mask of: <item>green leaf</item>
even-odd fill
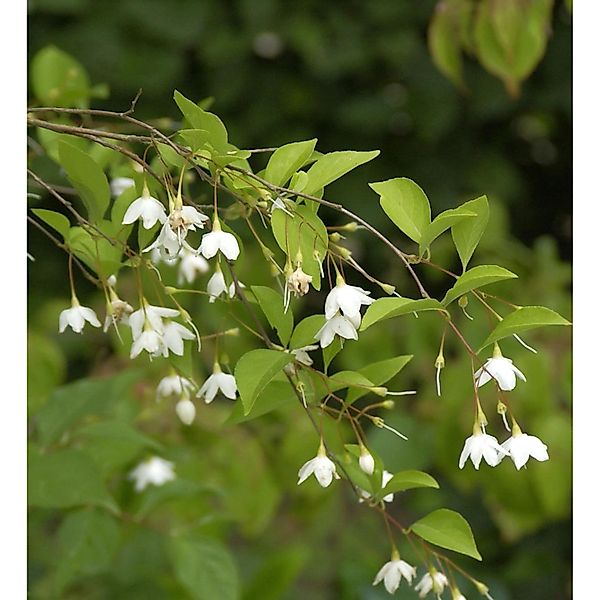
[[[46,404],[39,412],[36,419],[36,423],[40,441],[44,445],[55,443],[74,425],[86,415],[106,416],[110,415],[116,405],[128,398],[132,385],[140,376],[140,371],[124,371],[118,375],[103,379],[91,378],[83,379],[58,388],[52,393]]]
[[[275,350],[259,349],[248,352],[240,358],[235,367],[235,376],[242,403],[244,407],[244,414],[249,415],[259,394],[265,387],[283,367],[293,361],[293,355]]]
[[[413,357],[412,355],[403,355],[376,362],[359,369],[359,373],[363,375],[372,382],[374,386],[380,386],[388,381],[404,368]],[[348,391],[346,399],[347,404],[354,402],[359,398],[363,396],[368,392],[364,390],[352,389]]]
[[[552,325],[569,326],[571,323],[553,310],[542,306],[526,306],[518,309],[503,318],[485,340],[478,352],[490,344],[503,338],[535,328]]]
[[[424,232],[431,222],[431,211],[429,201],[424,191],[413,181],[407,178],[396,178],[381,182],[368,184],[380,197],[380,203],[384,211],[396,226],[412,240],[419,243]]]
[[[60,213],[54,211],[38,208],[32,208],[31,211],[39,218],[60,234],[65,241],[68,236],[70,228],[70,223],[67,217]]]
[[[436,66],[445,75],[459,88],[463,88],[463,69],[460,34],[461,28],[461,20],[464,10],[464,2],[438,2],[428,30],[428,44],[431,55]]]
[[[324,315],[312,315],[299,322],[295,328],[291,337],[289,345],[289,349],[296,349],[315,344],[316,342],[315,335],[323,326],[326,320]]]
[[[381,496],[384,496],[390,493],[394,493],[404,491],[410,489],[427,487],[432,488],[439,488],[439,485],[435,479],[425,472],[414,470],[407,470],[396,473],[386,485],[382,492]]]
[[[453,225],[451,229],[452,237],[460,257],[464,272],[477,246],[483,235],[489,219],[489,208],[488,201],[485,195],[465,203],[460,207],[474,213],[476,216],[470,219],[466,219]]]
[[[69,583],[81,575],[97,575],[109,569],[119,544],[120,538],[120,530],[114,518],[102,511],[85,509],[67,514],[57,533],[58,543],[58,562],[54,576],[55,592],[62,597],[61,592]]]
[[[167,543],[167,549],[173,570],[176,578],[194,600],[239,600],[240,594],[240,584],[236,566],[232,557],[224,545],[216,539],[195,537],[171,537]]]
[[[461,275],[456,281],[453,287],[449,289],[442,301],[442,305],[446,306],[461,296],[470,291],[492,283],[518,277],[517,275],[501,267],[494,265],[481,265],[472,268]]]
[[[431,243],[440,235],[455,224],[468,220],[476,216],[476,214],[461,207],[447,210],[441,213],[423,230],[419,244],[420,257],[425,253]]]
[[[225,126],[219,117],[202,109],[195,103],[186,98],[179,92],[175,90],[174,95],[174,99],[182,113],[194,129],[203,130],[207,132],[207,140],[213,148],[219,152],[226,153],[228,150],[228,135]]]
[[[35,96],[43,105],[61,107],[88,108],[90,98],[90,81],[87,73],[79,62],[71,56],[54,46],[46,46],[39,51],[32,60],[30,72],[32,88]]]
[[[409,529],[426,541],[446,549],[452,550],[479,560],[483,560],[476,546],[471,529],[467,521],[457,512],[447,509],[438,509],[413,524]]]
[[[89,504],[104,507],[114,512],[119,512],[118,506],[107,490],[103,482],[99,468],[84,452],[77,450],[61,450],[53,453],[41,455],[31,454],[28,465],[28,503],[32,506],[51,508],[66,508],[74,506]]]
[[[234,407],[225,424],[229,425],[233,425],[251,420],[260,417],[281,407],[297,404],[298,400],[294,389],[287,379],[279,381],[274,379],[268,384],[264,388],[257,398],[250,414],[244,414],[244,407],[242,403],[235,403]]]
[[[295,172],[305,164],[312,154],[316,145],[317,139],[315,139],[287,144],[277,149],[271,156],[264,173],[264,179],[277,186],[282,186],[286,184]]]
[[[293,328],[293,314],[291,310],[284,312],[283,300],[282,295],[271,288],[263,286],[252,286],[251,289],[271,326],[276,330],[281,341],[285,346],[288,342]]]
[[[417,312],[433,310],[439,310],[446,312],[444,308],[440,302],[432,298],[414,300],[409,298],[396,297],[392,298],[382,298],[378,299],[368,307],[361,324],[360,330],[363,331],[379,321],[406,314]]]
[[[64,141],[60,141],[58,147],[60,163],[65,170],[69,179],[77,190],[87,210],[90,221],[96,222],[102,219],[110,201],[110,188],[106,177],[103,171],[99,166],[89,155],[72,145]]]
[[[341,177],[353,169],[371,160],[380,154],[380,150],[374,151],[361,152],[353,151],[342,151],[329,153],[322,156],[315,162],[307,172],[308,181],[303,190],[303,194],[314,195],[327,185]]]

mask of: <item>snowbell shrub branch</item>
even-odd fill
[[[74,226],[64,213],[35,207],[27,218],[68,255],[71,305],[59,314],[59,330],[81,333],[85,326],[114,328],[122,342],[130,345],[130,357],[166,358],[168,369],[156,390],[157,399],[176,398],[175,412],[184,425],[192,425],[196,415],[195,397],[209,403],[220,395],[241,404],[244,421],[278,407],[277,382],[287,381],[316,433],[316,455],[299,468],[298,485],[312,476],[326,489],[336,479],[346,479],[360,502],[382,515],[390,544],[390,557],[373,579],[393,595],[403,579],[412,586],[418,569],[401,558],[395,535],[402,534],[421,558],[425,571],[414,589],[422,597],[449,589],[453,599],[464,598],[456,583],[455,572],[469,579],[479,593],[489,598],[489,589],[433,547],[438,546],[481,560],[470,526],[460,514],[442,507],[406,527],[388,511],[397,493],[418,487],[439,488],[437,481],[427,473],[412,470],[392,473],[370,447],[365,424],[388,430],[402,444],[411,442],[377,413],[395,409],[393,397],[417,392],[389,390],[385,384],[405,367],[413,356],[398,356],[351,371],[329,372],[329,366],[348,340],[357,341],[360,333],[384,320],[431,311],[441,317],[440,346],[432,351],[432,370],[438,396],[443,393],[444,346],[450,330],[471,358],[471,372],[463,374],[473,382],[473,426],[458,461],[461,470],[469,459],[478,470],[482,459],[493,468],[508,456],[520,470],[531,457],[541,462],[550,459],[545,443],[522,430],[507,396],[525,376],[501,350],[500,341],[512,336],[533,351],[518,335],[542,325],[569,325],[563,317],[543,306],[518,306],[480,289],[518,276],[499,265],[468,266],[488,223],[488,199],[483,195],[433,217],[426,193],[413,181],[403,176],[369,184],[389,219],[416,247],[412,254],[401,249],[376,228],[342,205],[323,199],[324,188],[353,169],[375,158],[380,152],[341,151],[322,154],[316,150],[316,139],[287,144],[278,148],[243,150],[232,145],[223,121],[176,91],[174,97],[184,120],[182,127],[169,135],[133,116],[138,96],[127,111],[42,107],[30,108],[28,118],[47,154],[63,169],[83,207],[83,213],[64,197],[65,190],[52,185],[30,169],[31,184],[43,189],[77,221]],[[396,283],[382,282],[357,262],[343,240],[362,229],[381,241],[404,266],[420,297],[400,296]],[[208,295],[207,305],[218,301],[229,306],[233,326],[201,335],[202,325],[186,309],[186,294]],[[247,238],[255,242],[275,283],[273,287],[252,285],[244,274],[240,233],[232,228],[236,223],[247,226]],[[480,302],[491,318],[490,334],[476,348],[462,333],[452,312],[457,310],[467,318],[469,296]],[[137,491],[174,479],[174,464],[156,456],[129,473]],[[106,304],[105,322],[78,301],[73,263],[102,290]],[[232,373],[219,354],[240,326],[261,340],[263,347],[241,355]],[[487,432],[488,422],[478,390],[490,381],[497,391],[496,411],[511,436],[502,443]],[[432,244],[438,237],[451,234],[463,269],[458,273],[432,262]],[[440,301],[427,292],[415,268],[426,266],[448,274],[453,283]],[[311,315],[294,325],[293,299],[321,291],[325,293],[323,314]],[[201,351],[208,340],[213,373],[198,386],[184,357]],[[125,269],[133,271],[137,297],[121,298],[117,277]],[[351,220],[346,224],[327,227],[318,213],[322,205]],[[347,282],[349,268],[385,294],[375,299],[371,291]],[[250,163],[253,153],[271,153],[265,168],[256,173]],[[177,287],[162,283],[167,266],[177,266]],[[324,419],[336,421],[339,441],[325,434]],[[108,180],[101,152],[108,152],[113,178]],[[492,300],[512,310],[504,316],[492,306]],[[238,301],[243,306],[248,322],[232,309]],[[315,366],[314,355],[320,346],[323,367]],[[213,201],[203,204],[193,201],[202,193]],[[196,278],[209,277],[200,290]],[[123,126],[145,134],[123,132]],[[279,340],[262,324],[266,321]],[[234,202],[224,206],[225,196]],[[350,430],[338,427],[346,421]]]

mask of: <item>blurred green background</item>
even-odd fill
[[[343,203],[403,245],[366,183],[398,176],[414,178],[428,193],[434,213],[485,193],[490,199],[492,218],[474,260],[480,264],[499,264],[519,274],[520,280],[497,291],[518,305],[541,304],[571,316],[571,25],[569,9],[558,1],[553,8],[547,52],[516,98],[509,95],[502,82],[469,56],[464,63],[466,91],[459,90],[435,67],[426,39],[435,1],[319,2],[152,0],[29,0],[29,57],[50,43],[76,57],[95,83],[106,83],[111,93],[94,101],[94,107],[124,110],[140,87],[144,90],[135,112],[140,119],[181,118],[171,96],[175,88],[194,100],[215,97],[211,109],[225,121],[232,141],[240,148],[266,147],[317,137],[319,151],[381,149],[381,156],[329,187],[326,198]],[[232,409],[226,401],[198,407],[198,421],[189,429],[179,424],[169,403],[154,403],[154,385],[165,373],[165,365],[138,359],[132,366],[119,342],[92,330],[81,336],[56,334],[57,316],[68,303],[66,258],[34,228],[29,233],[29,251],[37,260],[29,265],[31,450],[81,448],[99,467],[112,494],[136,519],[118,522],[97,509],[35,507],[30,512],[30,590],[32,598],[195,598],[172,565],[174,551],[164,531],[177,529],[223,541],[234,557],[225,576],[240,578],[245,599],[373,600],[388,597],[383,589],[371,587],[372,578],[389,554],[382,523],[359,505],[341,483],[324,492],[312,481],[297,489],[295,475],[300,465],[315,453],[317,440],[295,406],[242,425],[219,427]],[[406,523],[442,505],[460,511],[472,525],[484,563],[458,558],[458,562],[489,585],[495,600],[562,600],[570,598],[571,542],[570,333],[546,329],[526,337],[540,352],[535,356],[510,340],[502,347],[528,377],[511,395],[524,430],[548,443],[551,460],[518,472],[506,461],[497,468],[458,471],[457,460],[471,420],[467,358],[449,341],[441,399],[435,395],[433,366],[441,332],[438,318],[424,316],[387,322],[362,334],[360,344],[348,344],[334,363],[337,369],[354,369],[397,354],[415,354],[413,361],[395,380],[395,389],[419,389],[418,396],[401,398],[388,420],[410,437],[406,443],[380,429],[367,432],[389,469],[412,468],[430,471],[440,482],[441,491],[421,490],[397,495],[393,514]],[[149,500],[135,497],[125,473],[155,448],[142,441],[119,444],[89,427],[100,422],[126,422],[163,445],[159,454],[176,461],[183,488],[162,499],[158,488],[148,491]],[[360,264],[407,296],[416,294],[407,276],[381,246],[360,233],[348,242]],[[242,281],[270,285],[269,273],[247,248]],[[484,311],[469,305],[474,320],[460,322],[468,338],[479,339],[488,326]],[[70,524],[86,511],[94,535],[77,545],[69,538]],[[449,237],[436,243],[435,262],[453,268],[459,262]],[[216,329],[222,321],[218,305],[208,310],[200,300],[190,306]],[[77,283],[82,302],[101,309],[101,296],[83,281]],[[232,364],[255,343],[249,338],[226,343]],[[61,386],[88,375],[110,377],[88,390]],[[296,316],[322,311],[323,294],[310,294]],[[86,410],[69,414],[60,396],[89,398]],[[449,281],[421,268],[425,284],[440,294]],[[489,416],[494,414],[495,394],[485,388],[482,398]],[[195,365],[198,381],[209,371],[209,355]],[[45,158],[33,157],[33,164],[51,172]],[[407,587],[401,586],[396,598],[416,597]],[[56,209],[49,198],[41,198],[35,205]],[[464,595],[476,598],[478,593],[464,584]],[[494,417],[494,435],[504,436]],[[334,223],[338,216],[322,213]]]

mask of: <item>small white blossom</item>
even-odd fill
[[[228,291],[228,288],[221,270],[217,269],[213,275],[212,275],[207,284],[207,291],[209,295],[209,302],[214,303],[217,298],[222,294]]]
[[[362,446],[360,455],[359,460],[359,465],[361,469],[364,473],[368,475],[372,475],[374,471],[375,466],[375,462],[373,457],[366,447]]]
[[[147,351],[152,357],[158,356],[164,353],[165,349],[161,334],[155,330],[148,329],[145,330],[133,341],[130,353],[130,358],[132,359],[137,357],[141,352],[143,350]]]
[[[59,316],[59,333],[63,333],[68,326],[76,333],[81,333],[87,320],[93,327],[101,327],[101,324],[97,317],[96,313],[89,307],[81,306],[75,296],[73,296],[71,307],[62,311]]]
[[[165,323],[162,336],[165,352],[164,356],[168,356],[168,350],[179,356],[183,356],[184,352],[184,344],[183,340],[191,340],[196,339],[195,334],[179,323],[172,321]]]
[[[150,195],[148,188],[144,185],[142,196],[133,201],[126,211],[122,221],[123,224],[131,224],[138,220],[142,220],[145,229],[151,229],[159,221],[162,225],[167,219],[166,211],[162,203]]]
[[[321,329],[316,333],[315,338],[320,341],[321,348],[325,348],[333,342],[335,335],[338,335],[343,338],[357,340],[358,336],[357,330],[360,325],[360,313],[352,317],[347,317],[337,313],[333,317],[328,319]]]
[[[190,250],[183,248],[181,252],[179,265],[178,268],[178,284],[180,285],[184,283],[184,281],[191,285],[194,282],[198,274],[203,274],[209,272],[209,265],[205,258]]]
[[[293,293],[296,296],[303,296],[309,292],[309,287],[312,282],[312,277],[303,271],[299,264],[295,271],[291,272],[287,278],[284,290],[284,309],[286,313]]]
[[[525,376],[517,367],[513,365],[512,360],[503,357],[497,344],[496,344],[492,357],[485,362],[484,366],[477,371],[474,376],[478,387],[480,387],[488,382],[493,378],[496,380],[501,390],[506,391],[512,391],[516,386],[516,381],[517,377],[526,382]]]
[[[146,303],[143,307],[131,314],[129,318],[129,325],[132,330],[132,337],[135,339],[139,337],[144,329],[145,323],[148,323],[151,328],[162,334],[164,329],[163,318],[173,318],[179,316],[179,311],[175,309],[151,305]]]
[[[444,589],[448,584],[448,579],[444,574],[432,568],[430,572],[426,573],[415,587],[414,589],[418,592],[420,598],[425,598],[429,593],[431,591],[439,597],[443,593]]]
[[[175,479],[174,466],[175,465],[171,462],[155,456],[137,465],[135,469],[130,472],[128,478],[135,482],[135,490],[140,493],[149,485],[161,486],[167,482]]]
[[[221,230],[219,224],[218,228],[214,228],[211,232],[203,235],[199,251],[206,259],[213,258],[219,250],[227,259],[232,261],[238,258],[240,251],[237,240],[233,234]]]
[[[476,470],[478,470],[483,456],[487,464],[493,467],[497,465],[500,461],[499,455],[508,455],[508,451],[501,447],[496,438],[490,435],[482,433],[478,425],[474,429],[473,435],[466,439],[465,444],[459,459],[459,469],[464,468],[467,459],[470,458]]]
[[[544,461],[549,460],[547,447],[539,438],[521,432],[518,426],[513,426],[513,431],[512,435],[509,439],[502,443],[501,447],[503,448],[513,461],[518,471],[527,463],[530,456],[539,461]],[[499,461],[503,459],[506,454],[499,454]]]
[[[237,385],[233,375],[222,372],[219,365],[215,364],[213,368],[213,372],[204,383],[196,395],[196,397],[200,398],[204,397],[205,401],[207,404],[213,401],[216,395],[219,390],[228,398],[232,400],[236,399]]]
[[[298,473],[298,485],[302,483],[313,473],[319,484],[323,487],[328,487],[334,478],[338,479],[340,478],[336,471],[336,465],[327,457],[325,449],[322,443],[321,443],[316,457],[306,462],[300,469]]]
[[[177,402],[175,409],[177,415],[182,422],[186,425],[191,425],[195,418],[196,414],[196,409],[193,403],[187,398],[183,398]]]
[[[378,572],[372,584],[377,585],[383,580],[385,589],[391,594],[394,594],[398,588],[403,577],[407,580],[408,584],[411,585],[413,579],[416,575],[417,571],[415,567],[400,559],[398,553],[394,552],[392,556],[392,560],[386,563]]]
[[[329,293],[326,299],[325,306],[325,315],[327,319],[332,319],[337,312],[341,311],[343,315],[351,319],[360,316],[360,309],[361,305],[369,305],[373,303],[374,299],[369,297],[370,292],[359,287],[348,285],[344,282],[343,278],[339,276],[335,287]]]
[[[122,194],[126,190],[134,186],[135,182],[132,178],[124,177],[116,177],[110,181],[110,185],[111,195],[116,198]]]
[[[107,314],[105,318],[103,330],[106,332],[111,324],[116,324],[120,322],[127,325],[129,321],[129,316],[133,311],[133,307],[126,302],[117,297],[108,304]]]
[[[160,380],[157,386],[156,393],[157,400],[171,396],[175,396],[180,397],[185,396],[195,388],[194,384],[189,380],[176,374],[167,376]]]

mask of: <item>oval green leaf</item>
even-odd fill
[[[287,144],[277,149],[271,156],[264,173],[264,179],[277,186],[283,186],[289,181],[293,174],[305,164],[313,153],[317,140],[315,139]]]
[[[467,265],[483,235],[489,219],[489,207],[486,195],[464,203],[461,207],[477,215],[473,218],[463,220],[453,225],[451,229],[452,237],[463,267],[463,273],[466,269]]]
[[[432,310],[439,310],[446,312],[443,306],[439,301],[430,298],[415,300],[407,298],[396,297],[392,298],[381,298],[377,300],[369,306],[363,318],[360,330],[363,331],[375,323],[393,317],[411,313]]]
[[[459,277],[454,285],[446,294],[442,301],[442,305],[446,306],[461,296],[468,292],[489,284],[508,279],[517,278],[518,276],[510,271],[501,267],[494,265],[480,265],[472,268]]]
[[[410,530],[426,541],[446,549],[452,550],[479,560],[482,560],[474,539],[471,528],[466,520],[457,512],[447,509],[438,509],[411,525]]]
[[[565,326],[571,325],[571,323],[553,310],[542,306],[527,306],[518,309],[504,318],[489,335],[484,342],[478,352],[490,344],[506,337],[521,333],[528,330],[544,326],[556,325]]]

